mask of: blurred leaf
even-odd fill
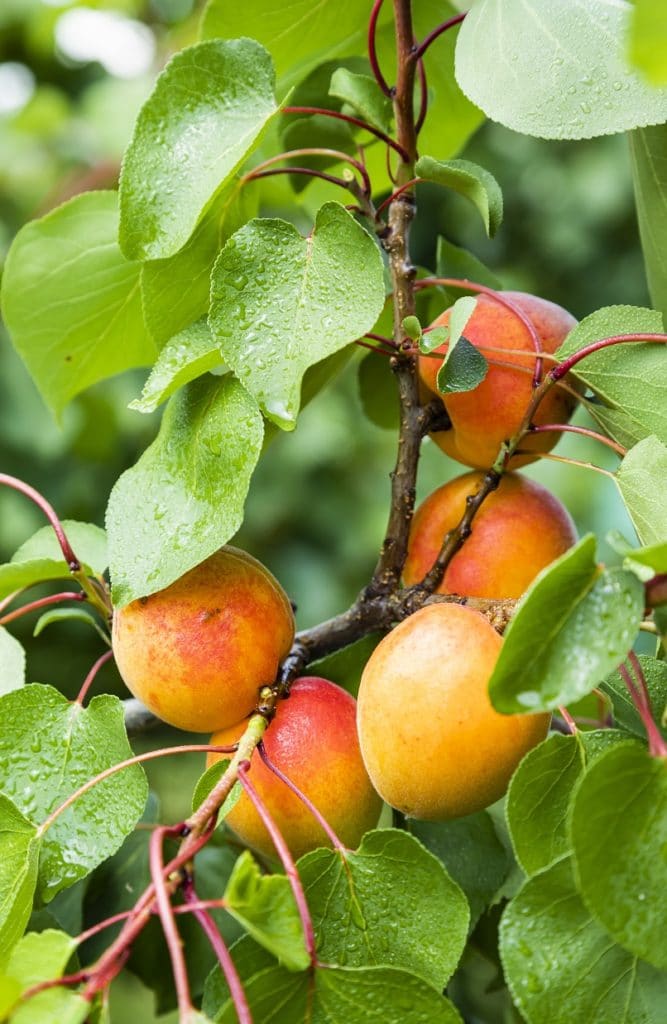
[[[578,786],[571,814],[571,828],[576,878],[583,900],[600,923],[619,944],[658,968],[667,969],[667,946],[664,941],[664,904],[667,887],[667,776],[663,759],[654,757],[634,743],[619,745],[600,756],[588,770]]]
[[[667,10],[662,0],[635,0],[634,10],[631,21],[630,44],[630,57],[634,65],[641,70],[651,84],[655,86],[667,85],[667,60],[665,56],[667,49]]]
[[[279,220],[254,220],[231,237],[216,262],[212,278],[212,302],[209,322],[224,358],[273,422],[283,429],[293,429],[298,411],[302,375],[308,367],[339,350],[372,328],[385,300],[382,262],[377,245],[343,207],[331,201],[319,209],[313,232],[306,239],[289,223]]]
[[[363,670],[370,656],[382,638],[382,634],[372,633],[338,651],[310,664],[308,669],[315,674],[335,682],[356,697]]]
[[[358,373],[359,395],[364,413],[372,423],[384,429],[397,430],[399,422],[400,412],[397,384],[388,359],[384,356],[370,353],[359,362]]]
[[[108,695],[94,697],[86,709],[69,701],[50,686],[32,684],[0,698],[0,787],[32,821],[42,822],[73,792],[90,779],[106,769],[132,756],[125,732],[122,706],[118,698]],[[86,875],[98,864],[116,851],[141,814],[146,800],[147,786],[143,769],[136,764],[98,784],[58,817],[42,837],[39,871],[39,893],[44,902],[51,900],[58,892]]]
[[[61,977],[76,947],[76,940],[62,931],[48,929],[39,933],[31,932],[22,937],[14,948],[4,970],[4,978],[13,979],[18,983],[18,995],[43,981]],[[48,990],[34,996],[26,1003],[20,1006],[10,1020],[19,1024],[27,1024],[31,1021],[38,1022],[60,1019],[53,1016],[54,1010],[62,1005],[65,1012],[62,1019],[69,1022],[67,1000],[52,1001],[54,992]],[[72,995],[63,990],[61,995]],[[84,1014],[79,1020],[86,1020]],[[85,1002],[79,998],[79,1003]]]
[[[638,343],[631,342],[607,347],[589,355],[578,363],[572,373],[608,405],[630,417],[635,425],[641,427],[644,436],[655,434],[667,444],[667,347],[660,343]],[[662,316],[654,310],[630,306],[613,306],[598,310],[584,319],[572,330],[556,353],[558,359],[562,360],[592,343],[611,336],[664,332]]]
[[[36,837],[36,828],[4,794],[0,792],[0,839],[2,847],[2,857],[0,861],[0,964],[2,964],[23,933],[30,916],[37,879],[39,852],[39,841]]]
[[[570,842],[566,827],[567,813],[573,786],[584,771],[584,751],[577,737],[557,735],[551,736],[525,755],[512,777],[507,796],[506,813],[516,857],[528,876],[540,871],[570,851]]]
[[[201,219],[190,238],[180,251],[169,257],[144,263],[141,274],[141,286],[143,309],[147,325],[156,344],[160,347],[208,312],[210,292],[210,275],[217,253],[228,237],[257,213],[259,190],[250,184],[242,185],[240,179],[235,178],[214,201]]]
[[[647,437],[632,448],[624,458],[616,474],[616,480],[624,503],[637,532],[640,542],[644,545],[655,545],[667,540],[667,509],[663,498],[662,491],[667,474],[667,447],[655,437]]]
[[[502,290],[503,285],[499,278],[491,271],[473,254],[449,241],[444,236],[439,236],[437,240],[436,263],[436,275],[442,277],[452,277],[469,280],[496,290]]]
[[[667,977],[614,943],[585,907],[576,889],[569,859],[564,859],[529,880],[505,911],[500,928],[500,950],[506,978],[516,1004],[528,1024],[570,1024],[574,1021],[600,1024],[661,1024],[667,994]]]
[[[637,129],[630,134],[630,148],[638,223],[651,300],[654,306],[667,316],[667,257],[662,241],[667,231],[667,126],[663,125]]]
[[[201,43],[178,52],[163,70],[150,97],[141,109],[130,144],[124,158],[120,182],[120,245],[127,258],[156,260],[172,256],[186,244],[209,205],[256,145],[277,109],[274,97],[274,73],[270,55],[256,42],[248,38]]]
[[[169,401],[158,436],[135,465],[119,478],[110,496],[107,517],[114,604],[121,606],[136,598],[161,590],[212,554],[234,534],[242,522],[244,504],[251,477],[260,454],[263,433],[262,418],[253,399],[230,374],[222,378],[206,377],[186,385]]]
[[[335,70],[331,78],[329,93],[352,107],[356,115],[385,133],[389,133],[391,128],[393,113],[391,101],[384,95],[375,79],[367,75],[356,74],[341,66]]]
[[[460,28],[456,53],[456,79],[466,95],[491,118],[519,133],[552,139],[581,139],[614,133],[667,120],[667,90],[654,90],[628,67],[625,52],[630,6],[611,0],[588,0],[584,8],[567,0],[552,0],[547,6],[534,0],[482,0],[474,5]]]
[[[509,874],[512,864],[512,859],[497,835],[491,817],[485,810],[476,814],[445,822],[422,822],[411,819],[408,823],[409,831],[419,839],[444,865],[450,876],[462,889],[471,908],[471,929],[489,905]]]
[[[646,740],[646,732],[641,719],[626,685],[619,673],[614,673],[601,684],[603,691],[608,694],[612,701],[615,721],[621,726],[644,741]],[[667,706],[667,663],[640,654],[639,659],[648,688],[651,708],[654,719],[663,732],[663,736],[667,739],[667,728],[660,723]]]
[[[338,851],[318,850],[301,857],[298,866],[318,939],[318,954],[325,963],[339,963],[360,967],[370,962],[399,967],[418,975],[440,990],[453,972],[465,945],[470,913],[464,895],[436,858],[414,836],[392,829],[367,832],[357,852],[350,852],[343,857]],[[386,914],[391,903],[391,915]]]
[[[25,650],[18,640],[3,627],[0,627],[0,694],[8,693],[22,687],[25,681]]]
[[[521,600],[506,632],[500,655],[488,686],[493,706],[503,713],[549,710],[583,697],[623,660],[635,639],[644,610],[644,587],[633,573],[617,569],[601,569],[595,559],[595,538],[588,534],[574,547],[541,572]]]
[[[224,370],[219,349],[205,320],[200,320],[186,327],[168,341],[160,353],[154,366],[143,388],[141,397],[130,403],[131,408],[143,413],[151,413],[182,386],[214,369]]]
[[[301,971],[308,969],[310,958],[306,949],[302,925],[289,881],[284,875],[262,875],[256,862],[249,851],[245,851],[238,859],[228,881],[224,896],[229,912],[248,932],[256,941],[274,955],[288,970]]]
[[[458,339],[449,343],[448,349],[437,375],[437,386],[439,393],[444,394],[473,391],[486,377],[488,370],[487,360],[477,347],[470,342],[462,335]]]
[[[428,156],[423,156],[417,161],[415,172],[417,176],[455,191],[469,200],[477,209],[483,221],[487,234],[492,238],[502,223],[503,211],[503,201],[501,189],[493,175],[482,167],[467,160],[440,161]]]
[[[2,310],[16,348],[24,360],[44,400],[57,415],[73,397],[94,383],[132,367],[151,364],[156,352],[144,323],[139,286],[140,265],[124,259],[117,245],[118,217],[116,192],[90,192],[79,195],[38,220],[29,223],[17,234],[7,258],[2,281]]]

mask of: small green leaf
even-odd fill
[[[641,437],[654,434],[667,444],[667,345],[660,343],[629,343],[609,346],[588,355],[575,366],[573,374],[597,395],[605,405],[629,418],[633,430],[642,430]],[[572,330],[556,353],[557,358],[562,360],[592,343],[612,336],[663,333],[662,316],[654,310],[630,306],[612,306],[598,310],[584,319]]]
[[[667,90],[652,89],[629,66],[625,55],[631,5],[613,0],[587,0],[583,6],[570,0],[551,0],[547,6],[539,0],[479,0],[470,11],[460,29],[456,54],[456,78],[467,97],[492,119],[519,133],[552,139],[583,139],[667,121]]]
[[[155,357],[155,348],[143,321],[139,283],[140,265],[124,259],[117,245],[118,205],[116,192],[84,192],[41,218],[24,226],[15,238],[5,264],[2,282],[2,310],[13,341],[46,403],[57,415],[76,394],[97,382],[132,367],[150,365]]]
[[[426,354],[431,352],[448,342],[450,337],[450,328],[442,326],[431,329],[419,339],[419,347],[421,352]]]
[[[629,136],[637,216],[646,272],[652,304],[667,317],[667,255],[662,241],[667,231],[667,125],[661,124],[656,126],[636,129]],[[664,65],[664,50],[660,56]]]
[[[144,386],[141,397],[131,402],[129,407],[143,413],[151,413],[181,387],[215,368],[218,373],[226,371],[218,347],[205,320],[200,320],[185,328],[168,341],[162,350]]]
[[[499,278],[490,270],[473,254],[447,240],[444,236],[439,236],[437,241],[436,260],[436,268],[437,276],[464,279],[489,287],[495,290],[503,290],[503,285]]]
[[[6,974],[20,982],[23,991],[43,981],[62,976],[66,966],[77,945],[76,940],[64,932],[52,929],[48,929],[39,933],[31,932],[23,936],[13,950],[6,967]]]
[[[23,686],[25,681],[25,650],[18,640],[3,627],[0,627],[0,694],[8,693]]]
[[[365,836],[358,851],[349,853],[343,858],[337,851],[317,850],[301,858],[298,866],[318,937],[318,954],[324,962],[361,966],[370,962],[399,967],[417,975],[441,990],[458,962],[465,944],[469,920],[469,911],[464,895],[439,862],[416,838],[398,830],[374,830]],[[345,921],[345,928],[331,927],[332,920]],[[401,922],[398,931],[393,924],[397,919]],[[387,917],[389,900],[393,909]]]
[[[0,861],[0,966],[22,935],[30,916],[37,879],[39,851],[39,841],[36,837],[36,828],[5,795],[0,792],[0,842],[2,850]]]
[[[615,719],[619,726],[646,741],[646,731],[626,685],[619,673],[614,673],[601,684],[603,691],[608,694],[612,701]],[[647,685],[653,718],[659,725],[667,707],[667,663],[645,656],[639,656],[639,660]],[[667,729],[663,728],[663,734],[667,740]]]
[[[555,734],[547,739],[525,755],[511,779],[506,804],[506,815],[513,846],[518,860],[527,875],[534,875],[570,851],[570,843],[566,828],[567,812],[573,787],[584,770],[584,750],[576,737]]]
[[[655,545],[667,540],[667,511],[663,496],[664,482],[667,476],[667,447],[655,437],[647,437],[632,448],[624,458],[616,474],[616,481],[625,505],[637,532],[640,542],[645,545]]]
[[[486,358],[474,345],[461,335],[456,342],[450,343],[444,360],[437,377],[437,383],[438,391],[442,394],[471,391],[479,385],[485,378],[488,371],[488,364]]]
[[[416,342],[420,342],[422,337],[422,326],[417,316],[408,316],[402,320],[402,326],[408,338]]]
[[[640,565],[644,571],[643,579],[650,579],[652,575],[667,573],[667,542],[662,542],[638,549],[631,549],[627,552],[624,566],[628,568],[635,568]]]
[[[229,758],[223,758],[210,766],[197,781],[192,798],[192,810],[196,810],[209,794],[229,766],[230,762]],[[237,781],[233,786],[218,811],[217,818],[217,827],[222,824],[225,818],[237,803],[242,793],[241,784]]]
[[[107,511],[107,524],[114,603],[118,606],[166,587],[226,543],[241,525],[247,489],[261,450],[263,434],[262,418],[255,402],[230,374],[222,378],[208,377],[189,383],[170,399],[157,438],[135,465],[120,477],[111,494]]]
[[[262,875],[258,866],[249,851],[245,851],[238,859],[227,884],[224,896],[229,911],[258,943],[274,955],[290,971],[303,971],[309,966],[310,958],[305,945],[303,929],[289,881],[284,875]]]
[[[42,581],[71,578],[69,566],[63,558],[61,550],[52,528],[47,526],[41,528],[16,551],[10,562],[0,566],[0,598]],[[89,575],[102,573],[108,563],[106,536],[103,530],[92,524],[64,520],[62,524],[75,552],[81,561],[84,569]]]
[[[634,640],[643,616],[644,588],[634,574],[621,569],[600,569],[595,558],[595,537],[588,535],[541,573],[525,594],[507,630],[499,658],[489,683],[489,692],[493,705],[503,713],[549,710],[583,697],[623,660]]]
[[[449,322],[450,344],[452,347],[456,346],[477,306],[477,298],[472,296],[465,296],[456,300],[451,310]]]
[[[172,256],[185,245],[208,207],[253,149],[278,109],[274,97],[274,72],[270,54],[254,40],[244,38],[200,43],[178,52],[163,70],[152,93],[140,111],[123,164],[120,182],[120,245],[130,259],[155,260]]]
[[[630,42],[630,60],[645,76],[653,86],[667,86],[667,63],[664,58],[667,47],[667,11],[662,0],[635,0],[634,11],[631,21]]]
[[[594,1024],[662,1024],[667,993],[667,977],[614,943],[585,907],[576,889],[569,859],[564,859],[529,880],[504,912],[500,930],[500,952],[506,978],[515,1003],[528,1024],[573,1024],[577,1022]]]
[[[415,172],[418,177],[431,181],[457,192],[469,200],[477,209],[483,221],[487,234],[492,238],[500,226],[503,216],[503,201],[501,189],[492,174],[478,165],[466,160],[439,161],[429,156],[423,156],[417,161]]]
[[[356,74],[341,66],[334,72],[331,79],[329,94],[342,100],[350,106],[356,114],[368,123],[387,134],[391,129],[393,112],[391,101],[384,95],[375,79],[367,75]]]
[[[305,239],[292,225],[280,220],[254,220],[232,236],[218,258],[212,275],[212,303],[209,323],[225,360],[272,421],[282,428],[293,430],[298,412],[302,376],[307,368],[342,348],[372,328],[385,302],[382,260],[376,243],[341,205],[329,201],[318,211],[314,231]]]
[[[575,872],[583,900],[600,923],[621,946],[657,967],[667,970],[667,946],[664,940],[664,911],[667,886],[667,775],[664,759],[651,757],[646,750],[633,742],[614,746],[595,760],[579,784],[572,807],[571,826]]]
[[[73,606],[74,607],[57,608],[46,612],[38,619],[33,630],[33,637],[37,637],[50,625],[72,620],[81,622],[94,629],[105,642],[109,641],[109,636],[101,627],[98,619],[84,608]]]
[[[42,822],[77,788],[102,771],[132,756],[125,732],[122,706],[118,698],[107,695],[94,697],[86,709],[72,703],[50,686],[31,684],[0,699],[0,788],[32,822]],[[141,814],[148,794],[142,766],[134,765],[95,786],[58,817],[42,837],[39,871],[39,894],[46,903],[60,891],[86,875],[95,866],[116,851]]]

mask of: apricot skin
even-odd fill
[[[473,814],[501,798],[521,757],[547,735],[550,718],[549,714],[501,715],[492,708],[486,689],[503,641],[481,613],[455,604],[435,604],[424,607],[397,626],[378,645],[364,669],[358,697],[358,725],[362,755],[373,784],[385,801],[408,816],[428,820],[443,820]]]
[[[294,616],[287,596],[270,572],[248,553],[227,545],[163,590],[133,602],[113,613],[113,648],[119,672],[132,693],[165,722],[188,731],[205,732],[230,725],[250,713],[256,705],[260,686],[274,682],[279,663],[289,650],[294,636]]]
[[[508,473],[502,479],[497,489],[485,499],[473,521],[471,534],[449,564],[438,592],[485,598],[519,598],[541,570],[563,554],[577,539],[573,522],[565,507],[543,486],[518,474]],[[457,525],[465,511],[467,497],[476,491],[483,477],[481,472],[471,472],[455,478],[433,492],[419,507],[413,520],[404,575],[405,582],[410,585],[422,579],[434,563],[446,533]]]
[[[477,297],[477,305],[463,332],[467,340],[484,352],[485,346],[516,350],[508,353],[485,352],[487,359],[524,367],[518,370],[490,363],[486,377],[473,391],[441,395],[452,424],[451,429],[434,433],[430,436],[448,456],[468,466],[485,469],[493,465],[502,442],[512,437],[520,426],[531,398],[535,351],[525,326],[514,313],[489,296],[482,294]],[[566,310],[554,303],[525,293],[508,291],[501,293],[529,316],[540,338],[542,351],[552,354],[578,322]],[[573,397],[561,387],[555,387],[543,400],[534,419],[536,425],[567,423],[575,404]],[[438,395],[437,375],[441,365],[439,361],[423,354],[418,360],[421,383],[431,395]],[[544,452],[552,449],[559,439],[558,432],[527,436],[521,443],[521,448]],[[535,456],[517,456],[510,461],[513,469],[533,461]],[[446,309],[431,326],[448,325],[450,311]],[[445,355],[447,345],[435,350]]]
[[[356,727],[356,702],[352,696],[330,681],[317,677],[303,677],[293,683],[290,696],[279,703],[275,717],[266,731],[263,742],[269,758],[314,804],[346,847],[356,848],[364,834],[377,825],[382,803],[371,784],[361,757]],[[249,778],[271,812],[295,859],[317,847],[332,845],[306,805],[263,763],[256,750],[252,756]],[[225,820],[242,841],[265,855],[276,857],[276,852],[270,837],[247,795],[243,794]],[[245,721],[217,733],[211,739],[212,744],[226,746],[236,742],[245,729]],[[208,766],[226,755],[208,754]]]

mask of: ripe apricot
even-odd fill
[[[449,564],[438,592],[489,598],[519,598],[541,570],[561,555],[576,542],[576,532],[571,517],[563,505],[543,486],[519,474],[509,473],[504,475],[497,489],[486,498],[473,519],[471,534]],[[422,579],[434,563],[446,534],[457,525],[465,511],[467,497],[475,493],[483,477],[481,472],[471,472],[455,478],[433,492],[418,508],[413,521],[404,573],[405,583],[412,584]]]
[[[250,713],[257,703],[259,687],[274,682],[279,663],[288,652],[294,638],[294,617],[288,598],[272,574],[252,556],[236,548],[225,546],[163,590],[139,599],[115,611],[113,622],[113,649],[120,674],[131,692],[161,719],[184,730],[200,732],[226,727]]]
[[[465,338],[483,352],[490,364],[484,380],[473,391],[441,395],[452,425],[450,429],[432,434],[433,440],[453,459],[476,468],[488,468],[494,463],[502,442],[512,437],[519,428],[531,398],[535,351],[529,332],[515,313],[490,296],[484,294],[477,296],[477,305],[464,330]],[[537,331],[542,351],[549,354],[554,353],[577,322],[567,311],[552,302],[525,293],[508,291],[500,293],[527,314]],[[576,401],[562,387],[554,387],[541,403],[534,419],[535,424],[562,423],[568,420]],[[422,354],[419,359],[420,378],[430,394],[438,395],[437,376],[442,362]],[[520,448],[548,452],[560,438],[557,433],[534,434],[522,440]],[[432,326],[443,326],[449,324],[449,308],[435,320]],[[531,455],[512,458],[513,468],[535,460]],[[448,347],[444,345],[435,351],[444,355]],[[487,351],[489,347],[511,351],[505,352]]]
[[[502,639],[479,612],[458,605],[442,603],[425,606],[400,624],[380,642],[364,668],[358,696],[358,726],[362,756],[373,784],[384,800],[408,816],[428,820],[442,820],[472,814],[502,797],[512,774],[523,755],[546,736],[550,718],[549,714],[501,715],[491,705],[486,688],[502,646]]]
[[[313,803],[346,846],[356,849],[365,832],[376,826],[382,802],[371,784],[361,757],[356,727],[356,702],[352,696],[332,682],[319,677],[303,677],[293,683],[289,697],[279,703],[274,719],[267,728],[263,741],[268,757]],[[256,750],[252,755],[249,777],[277,824],[295,859],[317,847],[331,845],[326,835],[304,803],[264,763]],[[248,796],[244,792],[225,820],[246,844],[269,856],[276,856],[272,840]],[[245,729],[245,721],[216,733],[211,739],[211,744],[228,746],[236,742]],[[209,753],[207,760],[209,765],[226,755]]]

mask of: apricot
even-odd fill
[[[294,616],[288,598],[273,575],[250,554],[227,545],[160,592],[138,599],[114,612],[112,642],[118,669],[129,690],[163,721],[188,731],[206,732],[228,726],[250,713],[257,703],[259,687],[274,682],[279,664],[290,649],[294,636]]]
[[[464,330],[465,338],[483,352],[490,363],[485,379],[473,391],[440,395],[452,424],[450,429],[433,433],[431,437],[448,456],[466,465],[482,469],[492,467],[502,443],[512,437],[519,428],[531,398],[535,350],[525,325],[512,311],[491,297],[483,294],[477,297],[477,305]],[[527,314],[537,331],[542,351],[549,354],[554,353],[577,322],[565,309],[547,300],[524,293],[508,291],[501,293]],[[561,423],[568,421],[576,401],[563,387],[555,387],[542,401],[534,418],[534,424]],[[437,376],[442,362],[422,354],[419,358],[420,380],[431,395],[438,395]],[[534,434],[521,441],[521,448],[539,451],[551,451],[559,438],[558,433]],[[535,461],[533,456],[517,456],[510,461],[513,468]],[[449,324],[449,308],[435,320],[432,326],[443,326]],[[511,350],[501,353],[486,351],[487,347]],[[444,355],[448,347],[444,345],[435,351]],[[543,373],[553,364],[549,361],[543,369]]]
[[[504,475],[497,489],[486,498],[474,518],[470,535],[448,566],[438,592],[489,598],[519,598],[541,570],[561,555],[576,542],[576,532],[571,517],[563,505],[543,486],[518,474],[509,473]],[[434,491],[418,508],[412,524],[407,558],[404,569],[404,579],[407,584],[416,583],[426,575],[436,559],[445,535],[458,524],[465,510],[467,497],[475,493],[483,477],[482,472],[470,472],[454,479]]]
[[[267,728],[263,741],[268,757],[313,803],[347,848],[357,848],[364,833],[377,825],[382,803],[372,786],[361,757],[356,727],[356,702],[352,696],[332,682],[319,677],[302,677],[293,683],[289,697],[279,703],[274,719]],[[249,777],[277,824],[295,859],[317,847],[331,845],[324,831],[304,803],[264,763],[256,750],[252,755]],[[266,855],[276,856],[272,840],[248,796],[244,792],[225,820],[243,842]],[[216,733],[211,739],[211,744],[227,746],[237,741],[245,729],[245,721]],[[226,755],[210,754],[206,760],[209,765]]]
[[[501,715],[491,705],[486,688],[502,646],[502,639],[480,612],[458,605],[442,603],[425,606],[402,622],[380,642],[364,668],[358,696],[358,726],[362,756],[373,784],[385,801],[408,816],[428,820],[442,820],[468,815],[487,807],[502,796],[521,757],[546,736],[550,719],[549,714]]]

